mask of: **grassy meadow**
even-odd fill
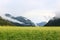
[[[60,40],[60,27],[14,27],[10,26],[12,27],[8,26],[6,27],[4,26],[0,26],[0,40]]]

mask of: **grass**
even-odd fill
[[[0,27],[0,40],[60,40],[60,27],[12,27],[6,26],[8,27]]]

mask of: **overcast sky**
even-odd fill
[[[54,12],[56,12],[60,10],[60,0],[0,0],[0,15],[2,15],[2,16],[6,13],[8,13],[14,16],[21,16],[21,15],[28,18],[34,22],[37,22],[46,21],[46,22],[50,19],[56,15],[54,14],[58,14]]]

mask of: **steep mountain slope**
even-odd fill
[[[8,26],[7,25],[13,26],[14,24],[13,25],[10,21],[3,19],[0,15],[0,26],[6,26],[4,25]]]
[[[13,20],[12,23],[18,26],[35,26],[35,24],[30,20],[22,16],[15,17],[9,14],[5,14],[6,17],[13,19]],[[13,22],[14,21],[16,20],[16,22]],[[10,20],[9,19],[9,21],[10,21]]]
[[[55,17],[49,21],[45,26],[60,26],[60,18],[57,18]]]

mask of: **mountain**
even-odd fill
[[[17,25],[18,26],[35,26],[35,24],[30,20],[22,16],[15,17],[9,14],[5,14],[6,17],[13,19],[12,23]],[[13,22],[15,20],[18,22]],[[10,20],[9,19],[9,21],[10,21]]]
[[[40,22],[42,23],[37,23],[38,26],[43,26],[48,22]]]
[[[9,26],[7,25],[11,26],[14,26],[14,23],[13,25],[10,21],[3,19],[0,15],[0,26]]]
[[[49,21],[45,26],[60,26],[60,18],[55,17]]]

